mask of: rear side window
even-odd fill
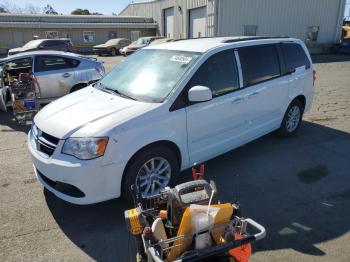
[[[44,46],[47,47],[62,46],[67,46],[67,43],[63,41],[52,40],[44,42]]]
[[[299,44],[293,43],[282,43],[281,46],[282,53],[284,57],[286,68],[286,73],[290,73],[294,72],[296,68],[303,66],[307,67],[305,68],[307,69],[311,67],[311,64],[304,50]]]
[[[55,42],[53,41],[46,41],[42,43],[42,46],[47,47],[51,47],[55,46]]]
[[[79,60],[72,59],[64,57],[54,56],[37,56],[35,60],[35,71],[38,72],[56,70],[71,68],[75,68],[76,67],[80,64]]]
[[[211,57],[201,66],[192,79],[189,84],[190,88],[198,85],[205,86],[211,89],[213,97],[219,96],[233,91],[239,88],[238,73],[233,50],[228,50],[215,54]]]
[[[239,55],[241,64],[244,83],[244,86],[248,86],[272,79],[281,75],[279,59],[276,45],[262,45],[245,47],[239,48]]]

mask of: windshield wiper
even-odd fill
[[[103,91],[107,92],[108,93],[113,94],[111,93],[119,95],[121,97],[126,98],[137,101],[139,100],[135,98],[120,92],[120,91],[115,89],[109,88],[104,85],[100,82],[99,82],[95,84],[98,84],[98,87],[96,86],[96,87]]]
[[[121,93],[119,90],[115,89],[107,88],[106,89],[111,91],[115,93],[124,98],[126,98],[137,101],[138,99],[135,98],[128,95],[124,93]]]
[[[115,92],[112,92],[113,90],[106,88],[101,82],[97,82],[97,83],[93,85],[96,89],[97,88],[102,91],[110,94],[112,94]]]

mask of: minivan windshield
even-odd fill
[[[125,96],[138,100],[149,102],[162,102],[167,97],[184,74],[194,63],[200,55],[201,53],[170,50],[161,50],[141,49],[126,59],[100,80],[100,86]]]

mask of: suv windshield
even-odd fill
[[[149,38],[140,38],[134,43],[137,45],[148,45],[151,39]]]
[[[100,81],[101,86],[132,98],[148,102],[162,102],[167,97],[184,74],[193,64],[197,60],[201,53],[179,51],[161,50],[140,50],[129,57],[117,66]]]
[[[23,48],[35,48],[43,41],[41,40],[33,40],[31,41],[30,41],[23,46]]]
[[[111,39],[107,41],[106,44],[118,44],[120,40],[121,39]]]

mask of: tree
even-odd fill
[[[88,9],[82,9],[78,8],[74,10],[70,13],[73,15],[90,15],[90,13]]]
[[[103,15],[100,13],[96,12],[92,12],[92,13],[87,9],[82,9],[78,8],[74,10],[70,13],[73,15]]]
[[[2,6],[0,6],[0,13],[8,13],[8,9],[7,11],[6,7]]]
[[[46,14],[57,15],[58,13],[54,10],[52,6],[48,4],[47,6],[43,8],[43,13]]]
[[[12,1],[4,0],[6,1],[1,1],[0,8],[0,12],[1,12],[5,11],[6,13],[17,14],[36,14],[41,13],[41,8],[32,4],[27,4],[23,7]]]

